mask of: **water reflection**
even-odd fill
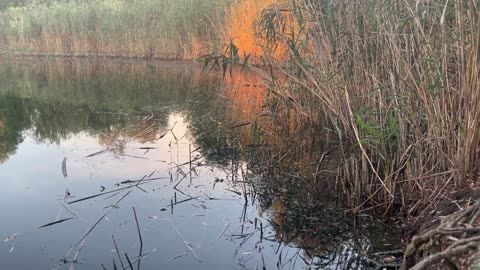
[[[23,141],[22,131],[26,129],[31,125],[30,116],[23,108],[23,101],[18,97],[7,95],[0,99],[0,164],[6,161],[10,155],[15,153],[18,144]],[[17,108],[21,108],[22,109],[17,111]]]
[[[179,64],[172,66],[154,66],[131,63],[114,63],[75,61],[31,61],[0,66],[0,80],[3,84],[0,89],[1,103],[0,117],[2,142],[1,155],[4,161],[8,155],[14,152],[16,145],[21,142],[22,132],[28,130],[30,135],[37,141],[58,143],[72,135],[84,132],[91,134],[105,134],[101,138],[101,143],[107,145],[118,139],[128,139],[134,136],[137,141],[143,143],[150,142],[155,139],[155,133],[164,130],[170,109],[161,110],[168,106],[182,106],[187,99],[187,92],[191,90],[193,82],[198,83],[195,87],[202,87],[202,80],[199,70],[190,66]],[[153,124],[151,132],[137,133]],[[155,118],[143,119],[155,112]]]
[[[266,94],[257,75],[244,74],[222,81],[214,74],[201,74],[201,66],[177,62],[141,63],[126,61],[50,60],[26,59],[0,65],[0,164],[0,176],[4,188],[0,195],[0,205],[16,205],[2,211],[4,223],[0,235],[7,240],[0,248],[0,261],[9,269],[60,268],[96,269],[114,259],[119,263],[111,236],[115,235],[121,249],[135,259],[139,246],[130,206],[137,207],[145,246],[143,250],[152,252],[142,260],[142,269],[268,269],[277,268],[300,269],[308,268],[355,269],[368,267],[367,254],[388,248],[395,231],[388,226],[379,226],[368,217],[354,219],[340,213],[336,204],[319,200],[321,195],[304,188],[298,177],[285,174],[288,170],[307,171],[315,154],[301,155],[313,142],[292,132],[278,123],[272,123],[270,110],[264,106]],[[95,229],[79,254],[82,264],[68,263],[61,259],[91,225],[108,210],[124,193],[113,192],[140,179],[148,179],[138,187],[129,186],[131,193]],[[281,163],[265,165],[265,150],[282,153]],[[37,226],[68,217],[76,218],[41,230],[31,230]],[[258,135],[271,133],[266,144]],[[101,193],[98,197],[76,202],[76,200]],[[286,149],[294,149],[293,154],[283,155]]]

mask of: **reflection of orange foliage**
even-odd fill
[[[277,240],[284,242],[293,243],[301,247],[309,252],[310,256],[329,256],[329,251],[334,250],[338,243],[328,237],[334,235],[335,228],[330,226],[324,222],[319,220],[307,220],[305,224],[297,224],[297,220],[287,216],[289,212],[299,211],[297,209],[289,209],[280,198],[276,198],[269,209],[271,214],[272,221],[276,224],[275,229]],[[323,237],[315,237],[320,234]]]
[[[250,122],[254,120],[259,121],[261,117],[262,105],[263,107],[266,97],[266,91],[261,77],[257,73],[249,72],[239,72],[234,77],[226,76],[225,93],[229,106],[228,113],[233,123],[238,125]],[[252,143],[251,140],[251,128],[249,124],[237,130],[245,140],[243,143],[248,144]]]
[[[268,131],[263,138],[270,145],[279,153],[289,153],[283,160],[290,166],[295,166],[304,175],[311,175],[315,172],[316,166],[314,166],[318,160],[321,153],[316,140],[312,129],[307,129],[300,122],[304,121],[292,110],[287,110],[278,115],[286,115],[283,117],[273,118],[270,109],[266,108],[268,92],[261,75],[255,72],[245,72],[237,72],[231,77],[227,75],[225,78],[225,97],[228,103],[227,116],[233,125],[239,125],[255,121],[260,128],[264,128]],[[252,125],[246,125],[235,129],[238,139],[245,145],[259,143],[253,141]]]
[[[251,72],[243,72],[232,77],[226,76],[226,85],[227,89],[226,94],[229,99],[233,102],[233,109],[238,111],[239,114],[243,114],[244,116],[242,120],[247,120],[245,117],[253,118],[254,115],[260,111],[266,97],[266,91],[262,79],[258,74]]]
[[[226,13],[226,34],[228,38],[232,38],[240,50],[239,52],[242,57],[244,53],[247,55],[251,55],[254,60],[263,55],[261,46],[258,45],[262,43],[256,35],[257,30],[255,25],[258,21],[263,10],[273,4],[277,4],[278,0],[236,0],[236,2],[230,5]],[[280,47],[273,55],[275,57],[280,57],[282,51]]]

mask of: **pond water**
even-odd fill
[[[252,128],[246,124],[259,115],[265,101],[265,91],[256,75],[241,73],[233,80],[214,74],[202,74],[202,65],[181,62],[141,62],[112,60],[15,59],[0,64],[0,237],[0,260],[2,269],[115,269],[130,269],[128,258],[136,269],[368,269],[375,252],[400,248],[398,229],[387,221],[376,221],[368,216],[353,217],[329,203],[322,203],[315,212],[307,211],[293,191],[290,196],[278,197],[262,178],[262,174],[250,169],[248,161],[255,145]]]

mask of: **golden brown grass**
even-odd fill
[[[217,2],[212,0],[199,1],[179,0],[135,0],[131,1],[117,0],[99,0],[95,1],[61,1],[49,3],[34,3],[19,7],[12,7],[0,12],[0,42],[4,48],[19,52],[61,55],[120,56],[124,57],[151,58],[191,59],[197,57],[213,39],[213,34],[208,16],[213,16],[216,12]]]

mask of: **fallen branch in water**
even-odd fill
[[[37,227],[36,229],[44,228],[47,227],[60,223],[73,219],[75,217],[71,217],[67,218],[61,219],[60,220],[48,223],[44,225]]]
[[[68,202],[68,204],[72,204],[90,199],[92,199],[101,196],[113,193],[127,189],[135,187],[137,187],[141,184],[139,183],[138,183],[135,185],[128,186],[126,187],[120,188],[106,192],[104,192],[96,194],[82,198],[72,201]],[[143,181],[149,181],[147,180],[149,179],[145,180]],[[140,183],[143,184],[147,184],[145,183]]]
[[[64,179],[67,179],[68,175],[67,172],[67,168],[66,164],[67,160],[67,158],[66,156],[63,160],[62,165],[62,173],[64,177]]]
[[[108,152],[115,150],[113,149],[104,149],[106,150],[102,150],[88,155],[84,158],[88,158],[92,157]]]

